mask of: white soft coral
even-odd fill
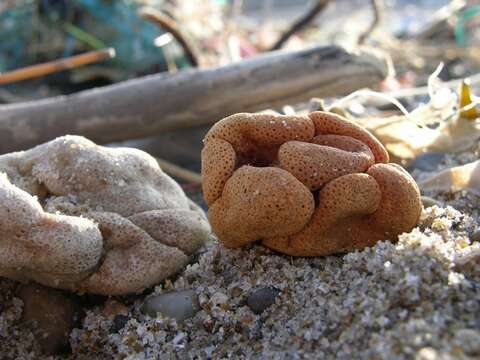
[[[114,149],[98,146],[85,138],[74,136],[65,136],[23,152],[0,156],[0,195],[0,275],[17,279],[30,279],[49,286],[108,295],[116,295],[141,291],[176,273],[186,265],[189,257],[204,243],[211,231],[203,212],[187,198],[180,187],[160,169],[155,160],[146,153],[133,149]]]

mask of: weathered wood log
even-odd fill
[[[295,52],[273,52],[226,66],[202,70],[190,70],[172,74],[157,74],[67,96],[56,97],[43,100],[0,106],[0,153],[27,148],[65,134],[83,135],[98,143],[105,143],[147,136],[173,129],[192,127],[212,123],[235,112],[248,112],[307,100],[312,97],[322,97],[342,95],[364,87],[375,86],[387,75],[387,64],[383,59],[366,52],[353,53],[339,47],[331,46],[313,48]]]

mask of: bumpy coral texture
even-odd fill
[[[117,295],[138,292],[176,273],[186,265],[190,255],[196,252],[209,236],[210,227],[203,211],[187,198],[178,184],[162,172],[154,158],[141,151],[127,148],[109,148],[98,146],[83,137],[65,136],[29,150],[0,156],[0,276],[21,280],[33,280],[48,286],[107,295]]]
[[[406,171],[398,165],[388,163],[388,154],[382,144],[365,129],[333,113],[314,112],[306,116],[291,116],[241,113],[225,118],[213,126],[205,137],[202,153],[202,170],[204,197],[209,207],[209,219],[214,231],[226,247],[238,247],[259,240],[266,246],[283,253],[295,256],[319,256],[359,249],[375,244],[379,240],[395,239],[400,233],[410,231],[417,224],[421,211],[420,194],[416,183]]]

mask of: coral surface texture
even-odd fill
[[[409,174],[398,165],[389,163],[388,153],[379,141],[365,129],[336,114],[325,112],[314,112],[306,116],[295,116],[241,113],[230,116],[216,123],[206,135],[202,152],[202,175],[204,196],[209,208],[209,219],[214,231],[224,245],[228,247],[239,247],[260,239],[265,246],[283,253],[296,256],[319,256],[372,246],[379,240],[394,240],[401,233],[411,231],[418,221],[422,208],[418,186]]]
[[[183,269],[189,258],[208,238],[210,227],[202,211],[186,197],[180,186],[161,170],[154,158],[141,151],[127,148],[109,148],[98,146],[83,137],[65,136],[23,152],[0,155],[0,276],[21,280],[33,280],[48,286],[98,294],[115,295],[137,292],[151,286]]]

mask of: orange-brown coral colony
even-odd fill
[[[380,240],[395,239],[398,234],[410,231],[417,223],[421,210],[420,194],[416,184],[409,174],[396,164],[388,164],[388,154],[382,144],[365,129],[333,113],[314,112],[306,116],[291,116],[241,113],[225,118],[213,126],[205,137],[202,153],[202,170],[204,197],[209,207],[209,219],[215,232],[223,244],[228,247],[238,247],[260,239],[266,247],[294,256],[318,256],[364,248]]]

